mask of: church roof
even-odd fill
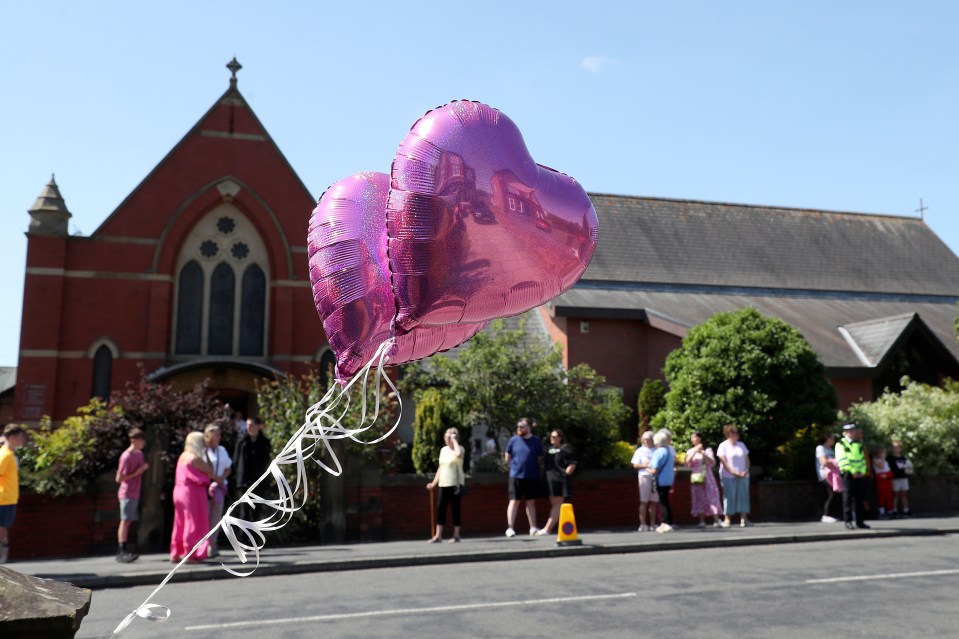
[[[716,313],[751,306],[770,316],[779,317],[802,332],[828,368],[875,368],[908,330],[921,322],[952,357],[959,358],[953,323],[959,313],[959,260],[920,218],[606,195],[590,195],[600,221],[599,244],[590,267],[576,286],[550,303],[550,310],[558,316],[636,318],[679,336]]]
[[[923,221],[919,218],[681,200],[590,194],[600,221],[599,243],[593,261],[582,279],[621,282],[639,282],[842,291],[918,293],[959,297],[959,260]]]

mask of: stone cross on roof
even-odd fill
[[[236,73],[242,69],[242,65],[238,62],[235,56],[233,58],[226,66],[231,72],[230,84],[235,87],[237,83]]]

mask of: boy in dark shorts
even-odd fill
[[[135,561],[139,555],[133,552],[128,545],[129,532],[133,522],[138,521],[139,517],[139,503],[142,481],[142,475],[149,467],[143,451],[146,442],[144,432],[138,428],[133,428],[128,433],[130,445],[121,455],[116,476],[116,482],[120,484],[118,495],[121,519],[118,530],[118,546],[117,561],[127,563]]]

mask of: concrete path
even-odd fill
[[[579,532],[580,546],[556,547],[556,537],[465,537],[461,543],[427,544],[426,540],[273,548],[268,543],[252,576],[262,576],[363,569],[541,558],[555,556],[661,552],[669,550],[814,542],[822,541],[879,539],[898,536],[943,535],[959,533],[959,516],[944,516],[868,522],[871,530],[846,530],[842,523],[759,523],[747,528],[677,528],[673,533],[661,534],[631,530],[588,530]],[[173,567],[165,554],[149,554],[130,564],[118,563],[113,556],[14,562],[6,566],[28,575],[65,581],[81,587],[96,589],[142,585],[158,585]],[[179,568],[171,581],[193,581],[237,578],[221,567],[249,573],[255,562],[241,563],[234,553],[221,548],[223,557],[198,564],[185,564]]]

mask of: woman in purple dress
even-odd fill
[[[721,527],[720,516],[722,512],[718,485],[714,469],[716,462],[713,450],[704,445],[702,432],[696,431],[691,436],[692,447],[686,452],[685,465],[691,469],[691,515],[699,518],[698,527],[702,528],[706,527],[706,517],[710,515],[714,518],[713,527]]]
[[[213,468],[205,459],[205,445],[202,432],[192,432],[187,435],[184,445],[184,449],[177,461],[173,494],[174,514],[173,529],[170,546],[170,561],[176,563],[180,562],[210,530],[208,510],[208,488],[214,476]],[[207,555],[210,542],[206,541],[199,546],[189,561],[204,561]]]

